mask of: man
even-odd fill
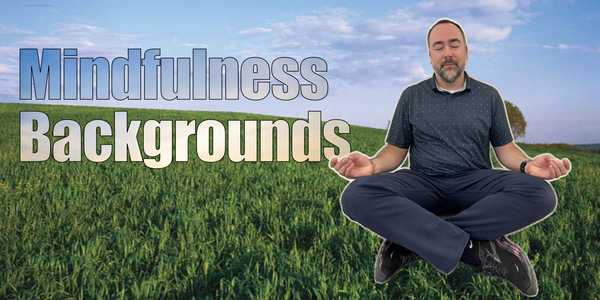
[[[557,204],[556,192],[547,181],[566,176],[571,168],[569,159],[560,160],[549,154],[542,154],[531,159],[514,142],[503,101],[496,89],[471,77],[464,71],[468,55],[467,41],[462,27],[455,21],[448,19],[439,19],[431,26],[427,35],[427,45],[431,64],[434,71],[433,77],[408,87],[401,95],[386,138],[386,144],[371,158],[358,152],[330,160],[330,166],[341,176],[355,180],[348,184],[341,197],[342,210],[347,217],[384,238],[376,259],[374,276],[377,283],[387,282],[399,269],[418,258],[423,258],[444,274],[450,274],[461,261],[486,274],[505,278],[527,296],[535,296],[538,292],[537,278],[525,252],[506,237],[544,219],[553,213]],[[502,165],[509,170],[492,169],[489,151],[490,143]],[[410,169],[403,168],[391,173],[401,165],[410,151]]]

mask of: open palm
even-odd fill
[[[354,152],[340,158],[336,157],[332,158],[330,162],[330,167],[334,169],[336,172],[342,176],[350,179],[359,177],[372,175],[374,172],[374,167],[369,157],[362,153],[358,152]]]
[[[571,168],[571,164],[568,158],[559,159],[551,154],[545,153],[547,154],[541,154],[537,156],[531,161],[526,165],[526,174],[549,180],[556,179],[565,176],[570,172]]]

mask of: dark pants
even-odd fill
[[[551,185],[543,179],[507,170],[489,169],[476,170],[453,176],[429,176],[407,169],[401,169],[393,173],[386,173],[358,178],[347,185],[340,200],[343,212],[347,217],[384,238],[402,246],[414,252],[445,274],[451,273],[456,267],[469,240],[493,240],[505,235],[512,234],[544,219],[555,211],[557,204],[556,193]],[[451,215],[442,219],[440,215]]]

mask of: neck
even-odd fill
[[[443,80],[444,79],[440,80],[441,76],[436,73],[435,79],[438,87],[442,88],[446,90],[457,90],[461,89],[464,85],[465,81],[464,70],[455,81],[451,83],[449,83]]]

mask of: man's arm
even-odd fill
[[[396,169],[402,164],[406,157],[408,153],[408,149],[404,148],[401,148],[391,144],[385,144],[371,159],[371,163],[372,161],[374,171],[373,174],[391,171]]]
[[[501,164],[508,169],[513,171],[520,172],[520,165],[523,160],[531,160],[531,158],[513,141],[505,145],[494,148],[497,157]]]
[[[330,162],[330,167],[336,171],[339,175],[350,179],[359,177],[372,175],[393,170],[399,167],[405,159],[408,152],[408,149],[398,147],[390,144],[386,144],[371,158],[364,154],[359,152],[353,152],[343,157],[333,157]]]
[[[409,87],[403,91],[398,102],[385,140],[386,143],[372,158],[360,152],[354,152],[340,158],[335,157],[330,160],[330,167],[336,171],[339,175],[348,178],[354,178],[376,174],[393,170],[399,167],[405,159],[409,148],[412,143],[412,127],[409,121],[409,115],[410,107],[409,103],[410,97]]]
[[[554,180],[568,175],[571,169],[571,164],[568,158],[559,159],[549,153],[540,154],[533,158],[530,158],[514,141],[505,145],[494,148],[496,155],[503,166],[510,170],[520,172],[520,165],[523,160],[532,160],[526,164],[525,172],[526,174],[548,180]]]

